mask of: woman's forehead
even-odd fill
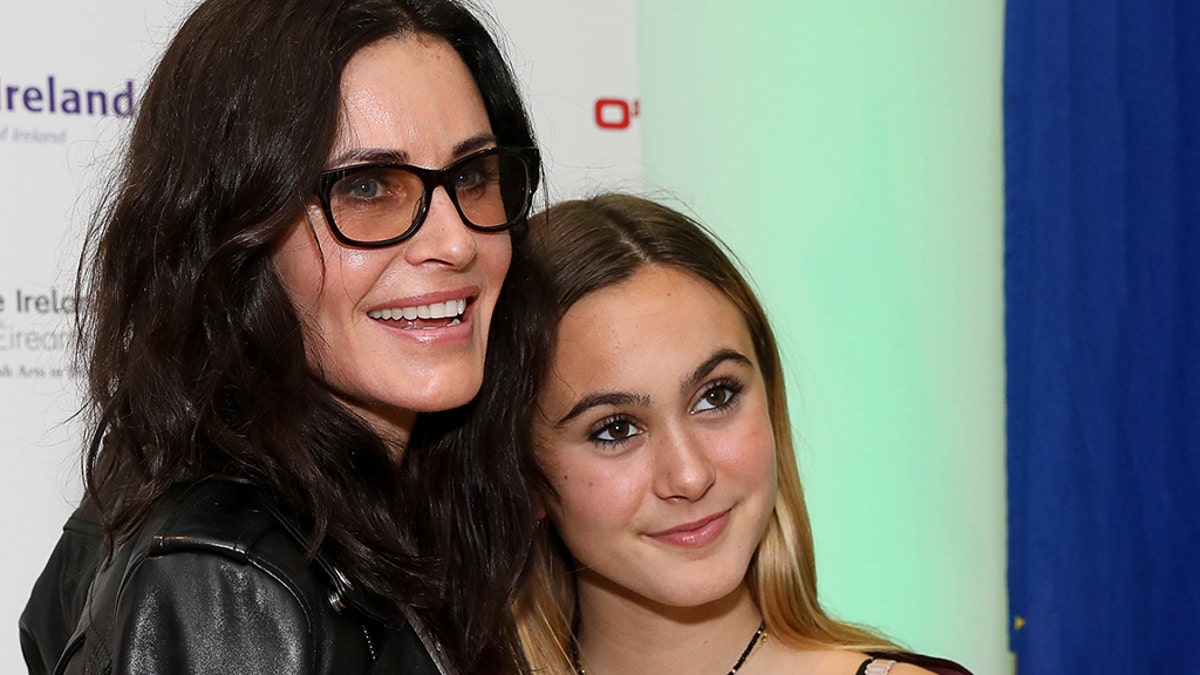
[[[441,166],[454,159],[459,146],[471,139],[492,135],[486,108],[472,75],[456,51],[445,40],[422,34],[410,34],[381,40],[364,47],[348,62],[342,77],[342,102],[332,159],[349,154],[367,152],[389,153],[401,161],[429,166]]]

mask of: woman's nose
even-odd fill
[[[405,257],[412,265],[420,265],[429,263],[446,265],[455,268],[467,267],[475,259],[478,245],[475,232],[466,226],[444,187],[440,186],[433,191],[424,222],[405,247]]]

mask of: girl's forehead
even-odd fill
[[[730,350],[754,359],[752,342],[740,312],[724,294],[703,279],[671,267],[651,266],[639,271],[626,280],[597,290],[580,299],[564,316],[560,323],[546,393],[577,396],[586,391],[607,390],[658,392],[658,397],[676,389],[696,368],[723,350]]]

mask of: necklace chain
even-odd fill
[[[727,675],[735,675],[753,652],[756,646],[761,642],[765,642],[767,637],[765,621],[762,621],[736,662],[730,670]],[[589,675],[581,663],[578,642],[572,639],[572,660],[576,675]]]

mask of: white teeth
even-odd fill
[[[374,319],[395,320],[404,319],[410,321],[417,319],[441,319],[459,317],[464,313],[466,305],[466,299],[459,299],[425,305],[381,309],[369,311],[368,316]],[[460,322],[456,321],[449,325],[456,325]]]

